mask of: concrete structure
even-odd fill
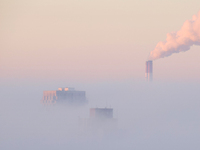
[[[43,94],[43,100],[42,98],[41,103],[45,105],[60,104],[66,103],[69,104],[85,104],[87,102],[86,99],[86,95],[85,91],[77,91],[73,88],[66,87],[68,88],[58,88],[58,90],[54,91],[44,91]]]
[[[90,118],[103,119],[109,119],[113,118],[113,109],[111,108],[91,108],[90,111]]]
[[[90,111],[90,118],[88,119],[87,126],[88,127],[91,129],[97,130],[100,129],[110,131],[117,128],[117,119],[114,119],[113,116],[113,109],[111,108],[91,108]]]
[[[152,81],[153,79],[153,61],[151,60],[147,61],[146,62],[146,68],[145,77],[147,81]]]

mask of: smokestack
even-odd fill
[[[145,77],[147,81],[152,81],[153,79],[153,61],[151,60],[147,61],[146,62],[146,70]]]

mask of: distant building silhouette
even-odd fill
[[[90,118],[101,119],[112,119],[113,117],[113,109],[111,108],[91,108],[90,111]]]
[[[58,90],[54,91],[43,91],[43,97],[41,101],[42,104],[46,105],[63,104],[75,104],[79,105],[84,104],[87,102],[86,99],[86,92],[84,91],[77,91],[73,88],[65,87],[67,88],[58,88]]]
[[[100,130],[108,132],[115,130],[117,127],[117,119],[113,118],[113,109],[111,108],[91,108],[90,111],[90,117],[87,119],[83,119],[79,118],[79,123],[81,127],[84,127],[95,132],[98,132]]]

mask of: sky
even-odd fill
[[[186,20],[192,18],[192,16],[198,13],[200,1],[196,0],[187,1],[173,0],[164,1],[156,0],[143,0],[139,1],[131,0],[106,0],[96,1],[86,0],[82,1],[78,0],[59,1],[33,0],[28,1],[22,0],[15,1],[9,0],[1,0],[0,31],[0,67],[1,73],[0,77],[2,80],[19,79],[27,79],[44,81],[45,79],[52,80],[61,79],[77,81],[90,81],[140,79],[144,79],[144,65],[150,53],[155,47],[158,42],[165,40],[167,33],[178,31]],[[199,81],[200,76],[198,55],[200,53],[197,46],[193,46],[190,51],[183,53],[175,54],[167,58],[156,60],[154,63],[154,79],[161,80],[190,80]]]
[[[88,0],[0,0],[0,110],[0,150],[26,150],[45,149],[52,150],[75,149],[91,150],[95,148],[101,150],[119,149],[156,150],[178,150],[199,149],[200,129],[199,97],[200,65],[200,47],[192,46],[190,50],[153,61],[153,82],[145,82],[145,63],[150,53],[155,47],[159,41],[165,41],[167,33],[178,31],[186,20],[199,12],[200,0],[194,0],[104,0],[98,1]],[[39,103],[45,90],[55,90],[60,87],[73,87],[77,90],[86,91],[86,97],[89,103],[82,107],[45,107]],[[89,109],[95,107],[112,107],[114,111],[114,116],[117,120],[117,129],[108,133],[100,131],[93,133],[87,130],[82,130],[78,124],[78,118],[89,118]]]

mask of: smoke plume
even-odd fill
[[[185,21],[182,27],[179,31],[175,32],[169,33],[167,35],[166,41],[162,41],[158,43],[153,51],[151,51],[149,58],[151,60],[153,60],[169,56],[175,53],[183,52],[189,50],[192,45],[200,45],[200,12],[199,10],[198,14],[193,16],[191,20],[189,20]]]

